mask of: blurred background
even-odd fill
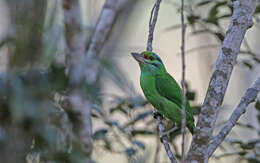
[[[145,100],[139,84],[140,69],[137,63],[129,53],[145,51],[150,13],[155,1],[151,0],[39,0],[0,0],[0,158],[0,162],[7,163],[25,162],[29,163],[48,162],[128,162],[133,163],[170,162],[159,139],[155,121],[152,116],[152,106]],[[187,25],[186,40],[186,95],[192,105],[193,111],[197,116],[203,102],[214,65],[233,11],[232,0],[203,0],[197,1],[185,0],[185,21]],[[248,30],[244,40],[220,111],[215,133],[217,133],[232,112],[245,91],[260,74],[260,56],[259,52],[260,32],[259,16],[260,6],[259,5],[253,18],[254,26]],[[250,106],[239,122],[215,153],[210,162],[260,162],[260,101]],[[169,73],[179,82],[181,81],[181,65],[180,46],[181,40],[180,11],[180,2],[175,0],[163,0],[161,4],[157,23],[154,34],[153,51],[160,55]],[[169,139],[175,155],[180,158],[181,147],[180,131],[169,133]],[[107,24],[107,32],[97,30],[103,22],[110,21],[109,16],[114,17],[111,25]],[[168,130],[173,124],[165,119],[165,125]],[[192,137],[188,133],[185,137],[189,143]],[[101,37],[96,36],[100,31]]]

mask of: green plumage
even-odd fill
[[[133,57],[139,62],[140,70],[141,68],[140,84],[145,96],[150,103],[159,111],[159,113],[176,123],[181,128],[181,123],[182,117],[181,113],[182,99],[182,92],[180,87],[173,77],[167,72],[160,58],[154,53],[145,51],[140,54],[138,53],[132,53]],[[194,123],[193,114],[190,106],[188,100],[186,100],[186,125],[189,130],[193,135],[194,127]]]

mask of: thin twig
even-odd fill
[[[153,35],[155,27],[156,24],[159,11],[159,7],[160,7],[161,0],[156,0],[156,2],[153,7],[152,9],[150,18],[149,23],[149,33],[147,43],[147,51],[152,51],[152,47]],[[161,137],[161,140],[164,145],[166,151],[168,156],[172,163],[177,163],[177,159],[176,159],[171,150],[169,145],[167,135],[165,135]],[[158,122],[158,127],[160,135],[163,135],[164,129],[163,125],[162,120],[163,117],[159,114],[157,114],[156,117],[156,118]],[[158,113],[156,109],[154,114],[155,114]]]
[[[162,142],[164,146],[168,156],[171,161],[171,163],[177,163],[177,160],[173,154],[171,150],[168,142],[168,138],[167,135],[163,135],[161,138],[161,142]],[[164,132],[164,129],[162,121],[162,117],[163,116],[160,115],[156,116],[156,117],[158,124],[158,128],[160,135]]]
[[[182,79],[181,83],[182,89],[182,124],[181,128],[182,138],[182,142],[181,159],[182,163],[184,163],[185,157],[184,151],[185,149],[185,133],[186,119],[185,102],[186,104],[185,93],[185,35],[186,27],[184,23],[184,0],[181,0],[181,24],[182,34],[181,47],[182,65]]]
[[[242,114],[246,112],[246,107],[256,99],[257,95],[260,91],[260,77],[259,77],[252,87],[248,88],[246,92],[242,98],[239,104],[236,108],[234,112],[232,114],[229,119],[225,124],[217,136],[212,139],[208,149],[208,157],[210,157],[219,145],[220,144],[222,143],[224,139],[234,126]]]
[[[177,126],[175,126],[173,127],[167,131],[163,133],[169,137],[171,133],[172,133],[179,129]]]
[[[146,50],[148,51],[152,51],[152,47],[153,35],[155,27],[157,20],[159,9],[161,1],[162,0],[157,0],[153,7],[152,11],[151,12],[149,23],[149,33],[147,42],[147,46]]]

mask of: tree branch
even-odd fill
[[[184,23],[184,0],[181,0],[181,22],[182,36],[181,47],[182,65],[182,79],[181,83],[182,89],[182,124],[181,128],[182,138],[182,148],[181,159],[182,163],[184,163],[185,159],[185,155],[184,151],[185,147],[185,136],[186,118],[186,112],[185,105],[186,101],[185,96],[185,35],[186,27]]]
[[[63,4],[65,24],[66,41],[68,48],[66,59],[68,65],[69,71],[70,82],[72,90],[66,102],[64,100],[66,107],[67,111],[74,113],[77,117],[76,121],[73,126],[75,131],[83,144],[83,149],[87,157],[90,157],[92,150],[92,130],[91,115],[92,101],[88,99],[86,93],[82,87],[86,86],[86,82],[90,86],[96,86],[98,82],[97,83],[99,74],[100,76],[98,57],[108,37],[109,37],[114,24],[122,9],[127,6],[127,2],[130,2],[130,0],[106,0],[103,7],[90,42],[86,48],[86,36],[83,27],[81,15],[81,10],[79,0],[62,0]],[[87,162],[91,162],[91,159],[85,161]]]
[[[252,87],[248,88],[245,94],[244,95],[241,99],[239,104],[234,111],[227,122],[225,124],[217,136],[211,139],[211,142],[208,148],[208,157],[210,157],[214,152],[219,145],[220,145],[231,130],[239,119],[241,115],[245,113],[246,111],[247,106],[255,100],[260,90],[260,76],[255,82]]]
[[[177,163],[177,160],[172,152],[168,142],[168,138],[167,135],[163,135],[161,138],[161,142],[162,142],[164,146],[168,156],[171,162],[172,163]],[[158,129],[161,136],[164,132],[164,129],[162,121],[162,116],[158,114],[156,117],[158,125]]]
[[[71,91],[68,98],[68,103],[72,106],[70,110],[63,108],[69,113],[73,113],[76,117],[72,122],[73,126],[73,130],[75,134],[82,144],[82,150],[85,156],[84,162],[89,163],[91,162],[91,155],[93,147],[92,140],[92,133],[91,110],[91,103],[86,97],[86,93],[82,88],[83,84],[85,80],[84,67],[85,48],[86,42],[86,35],[84,34],[82,17],[81,16],[81,9],[79,0],[63,0],[62,5],[64,12],[65,37],[67,46],[66,51],[66,62],[68,66],[69,74],[69,80],[71,88]]]
[[[64,16],[65,34],[65,38],[67,47],[66,52],[66,65],[68,65],[70,83],[73,84],[78,84],[83,81],[84,76],[83,69],[84,69],[81,65],[83,64],[85,51],[86,37],[84,33],[82,18],[81,13],[81,9],[79,0],[64,0],[62,1],[62,5],[64,12]]]
[[[156,1],[152,9],[149,22],[149,31],[147,43],[147,47],[146,50],[148,51],[152,51],[152,47],[153,35],[155,27],[156,24],[159,11],[159,7],[160,7],[161,0],[156,0]],[[165,135],[161,137],[161,140],[164,145],[166,151],[168,156],[172,163],[177,163],[177,160],[173,154],[170,148],[168,141],[167,135]],[[155,109],[154,113],[155,117],[157,120],[159,132],[160,135],[163,135],[164,131],[164,129],[162,121],[163,117],[159,114],[157,110]]]
[[[226,36],[223,42],[218,59],[217,59],[215,68],[209,84],[206,96],[199,116],[191,146],[188,155],[187,162],[208,162],[208,155],[207,151],[208,147],[216,121],[219,106],[221,106],[231,74],[233,67],[236,62],[236,60],[242,41],[247,30],[249,28],[253,25],[252,21],[252,17],[256,7],[258,0],[235,0],[234,3],[234,9],[231,22],[226,33]]]
[[[127,5],[130,0],[106,0],[104,4],[100,15],[90,42],[88,46],[85,62],[86,62],[86,67],[88,67],[87,71],[86,72],[87,79],[86,79],[89,84],[95,83],[96,82],[99,69],[98,57],[106,41],[109,37],[111,33],[112,28],[121,12]],[[92,72],[97,72],[95,73]]]
[[[155,27],[156,24],[159,11],[159,7],[160,7],[161,0],[156,0],[156,2],[153,7],[151,13],[149,23],[149,31],[147,43],[147,47],[146,50],[148,51],[152,51],[152,47],[153,35]]]

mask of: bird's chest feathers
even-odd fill
[[[151,75],[141,75],[140,81],[141,87],[143,91],[145,96],[150,103],[155,107],[161,107],[159,106],[163,103],[164,99],[165,98],[162,98],[156,89],[155,81],[155,77]]]

